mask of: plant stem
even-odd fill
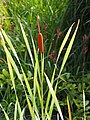
[[[42,120],[43,120],[44,117],[43,112],[43,80],[44,68],[44,55],[45,54],[41,53],[41,90],[42,102],[42,106],[41,104],[42,108]]]

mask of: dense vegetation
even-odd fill
[[[90,10],[90,0],[29,0],[1,0],[0,3],[0,120],[5,120],[3,119],[12,120],[31,120],[29,119],[36,120],[34,119],[40,120],[40,119],[44,120],[48,119],[49,120],[54,119],[54,116],[58,113],[61,120],[89,120],[90,118],[90,64]]]

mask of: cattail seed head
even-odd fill
[[[38,46],[40,53],[43,53],[44,52],[44,48],[43,39],[43,35],[40,33],[38,33]]]

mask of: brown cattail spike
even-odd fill
[[[43,35],[40,33],[38,33],[38,46],[40,53],[43,53],[44,52],[44,48],[43,39]]]

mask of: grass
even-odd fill
[[[35,119],[39,120],[41,119],[46,120],[46,119],[50,120],[57,113],[59,113],[60,119],[64,120],[65,119],[69,120],[74,119],[72,120],[83,119],[89,119],[89,105],[90,107],[89,98],[90,91],[89,82],[90,78],[89,71],[84,71],[87,69],[82,67],[82,60],[83,56],[82,45],[78,40],[81,35],[81,31],[80,31],[83,19],[78,20],[78,23],[71,20],[70,15],[74,15],[73,19],[78,11],[78,9],[75,13],[75,7],[73,13],[70,12],[73,7],[73,2],[67,0],[63,2],[57,1],[52,0],[52,2],[48,0],[48,1],[25,1],[21,0],[18,5],[17,0],[13,1],[11,0],[8,2],[0,3],[2,5],[2,9],[0,9],[1,13],[0,34],[0,74],[0,100],[1,98],[0,105],[0,119],[15,119],[13,120],[20,119],[22,120],[27,119]],[[38,20],[40,24],[40,29],[44,39],[44,53],[40,53],[39,51],[37,38],[38,34],[36,19],[38,15]],[[78,8],[79,9],[81,8],[82,2]]]

